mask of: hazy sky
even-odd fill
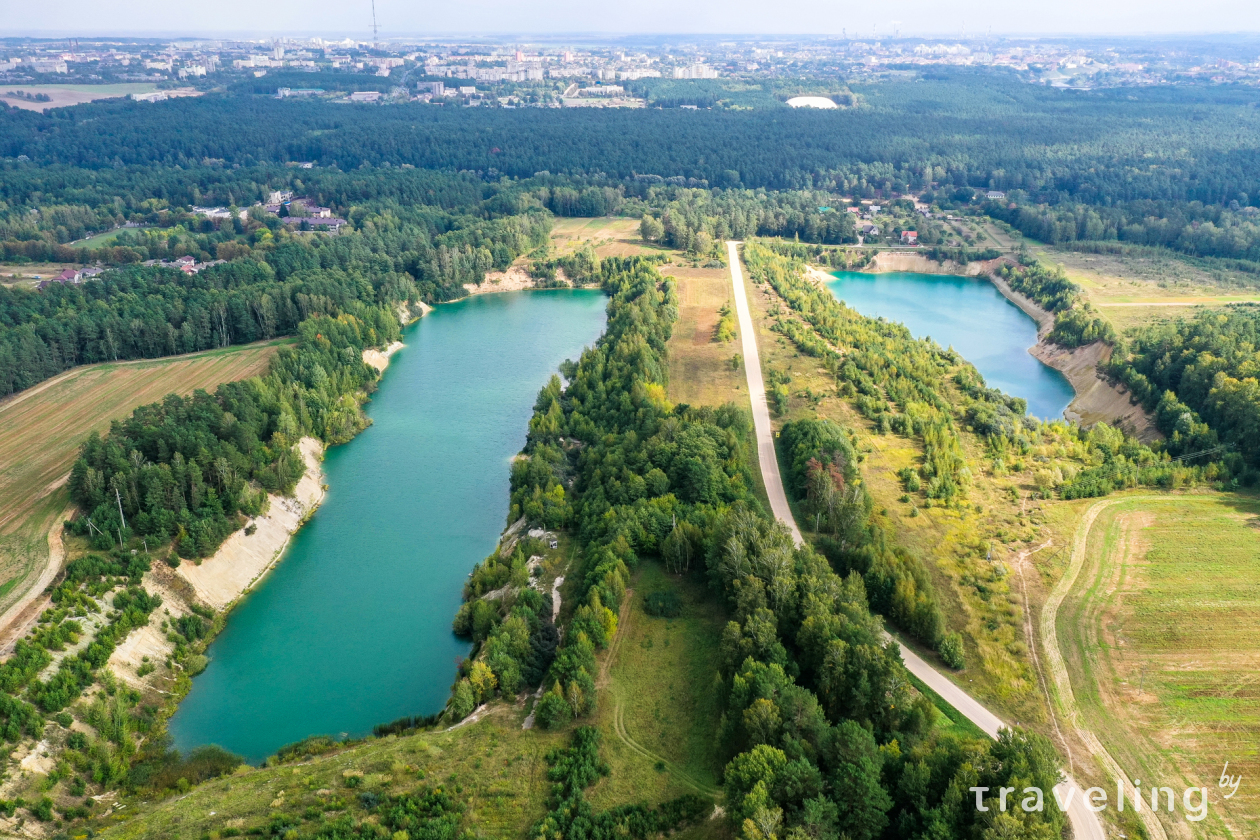
[[[895,20],[902,35],[973,35],[986,33],[1119,34],[1234,32],[1260,32],[1260,0],[914,0],[891,3],[848,0],[622,0],[618,3],[576,0],[376,0],[376,11],[382,37],[458,33],[665,33],[847,34],[864,37],[891,35]],[[370,38],[371,0],[61,0],[0,0],[0,36],[40,32],[83,36],[119,33],[207,34],[222,33],[313,33]]]

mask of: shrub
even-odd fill
[[[53,803],[50,797],[44,796],[37,802],[27,806],[31,813],[35,818],[43,822],[49,822],[54,818],[53,811]]]
[[[563,726],[571,720],[573,711],[569,704],[562,695],[559,683],[552,690],[546,693],[537,703],[534,710],[536,720],[543,729],[551,729]]]
[[[965,660],[963,642],[960,634],[954,632],[946,634],[942,639],[939,648],[939,652],[946,665],[956,670],[963,670],[965,666]]]

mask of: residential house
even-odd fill
[[[917,231],[907,230],[900,233],[900,243],[904,245],[918,246],[918,240]]]
[[[990,190],[985,193],[986,198],[990,200],[1000,200],[1005,199],[1006,195],[1004,191],[994,190]]]

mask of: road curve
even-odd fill
[[[789,528],[797,545],[804,543],[788,504],[778,465],[755,334],[748,304],[738,249],[739,242],[728,240],[727,245],[736,309],[742,341],[745,367],[752,407],[761,473],[774,516]],[[905,646],[898,643],[903,661],[910,672],[991,737],[996,738],[1000,729],[1008,727],[1000,718]],[[1082,791],[1071,777],[1065,775],[1065,781],[1054,789],[1060,801],[1069,801],[1067,814],[1075,840],[1107,840],[1102,825],[1096,814],[1087,809]]]
[[[1085,727],[1079,707],[1076,702],[1069,674],[1057,634],[1057,619],[1058,611],[1066,597],[1072,590],[1084,565],[1089,535],[1099,514],[1109,507],[1132,501],[1169,501],[1167,496],[1128,496],[1096,502],[1088,508],[1078,525],[1071,547],[1069,565],[1047,599],[1042,611],[1040,626],[1042,649],[1048,662],[1049,674],[1055,687],[1059,708],[1078,736],[1115,779],[1120,780],[1127,796],[1132,800],[1137,793],[1132,781],[1094,733]],[[1156,840],[1167,840],[1167,834],[1163,826],[1150,810],[1138,812],[1148,835]]]

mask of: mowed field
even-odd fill
[[[54,277],[68,268],[82,267],[82,264],[56,263],[34,263],[14,264],[0,264],[0,284],[16,287],[35,287],[40,280]]]
[[[124,97],[136,93],[146,93],[156,89],[156,85],[149,83],[133,83],[129,84],[97,85],[34,85],[18,84],[6,86],[0,91],[0,101],[17,108],[41,111],[103,99]],[[9,91],[15,91],[33,94],[47,94],[51,99],[46,102],[34,102],[18,97],[8,95]]]
[[[1087,555],[1076,584],[1058,612],[1058,634],[1084,724],[1094,732],[1130,778],[1141,778],[1145,789],[1158,784],[1180,792],[1188,786],[1209,787],[1209,818],[1192,827],[1184,821],[1180,800],[1176,815],[1160,814],[1169,837],[1260,837],[1260,592],[1260,498],[1217,493],[1122,499],[1100,511],[1088,536]],[[1237,794],[1226,801],[1218,785],[1226,761],[1231,775],[1243,776]]]
[[[593,218],[560,218],[555,221],[552,231],[552,244],[559,254],[569,253],[585,243],[591,244],[599,257],[614,256],[629,256],[667,250],[661,247],[646,245],[639,236],[639,222],[633,219],[616,217],[597,217]]]
[[[748,401],[744,370],[733,366],[732,360],[741,350],[738,336],[724,343],[714,340],[722,305],[734,306],[729,269],[706,269],[667,264],[660,271],[676,278],[679,301],[679,317],[668,344],[669,360],[668,398],[675,403],[717,406],[733,400],[744,406]]]
[[[92,431],[105,431],[112,420],[123,418],[138,406],[157,401],[170,392],[188,394],[199,388],[211,390],[219,384],[263,373],[276,350],[286,341],[281,340],[164,359],[93,365],[76,368],[0,402],[0,610],[20,594],[22,579],[36,566],[47,557],[46,529],[68,497],[50,514],[47,499],[63,485],[80,445]],[[13,550],[18,544],[27,547],[18,553]]]

